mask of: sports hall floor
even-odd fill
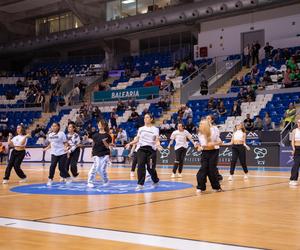
[[[247,249],[252,248],[275,249],[300,249],[300,188],[290,188],[288,184],[289,168],[275,168],[251,169],[249,181],[244,181],[240,169],[237,173],[233,182],[227,182],[228,168],[221,168],[225,178],[222,184],[224,192],[220,193],[212,192],[209,183],[207,193],[196,195],[195,187],[172,191],[131,194],[93,195],[63,195],[29,194],[20,193],[9,191],[13,187],[47,182],[48,164],[44,167],[39,164],[24,164],[23,168],[28,176],[29,182],[25,184],[19,184],[13,172],[10,185],[0,185],[0,249],[157,249],[163,248],[180,249]],[[108,171],[111,180],[130,180],[128,167],[115,166]],[[174,182],[180,182],[189,183],[195,186],[196,182],[195,176],[197,169],[184,169],[184,175],[182,179],[175,178]],[[158,168],[160,180],[173,182],[170,176],[171,168]],[[85,181],[88,170],[88,165],[80,169],[80,180]],[[1,165],[0,174],[2,179],[5,166]]]

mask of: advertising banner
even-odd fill
[[[292,152],[292,147],[281,147],[280,150],[280,166],[283,167],[292,167],[292,166],[294,162],[294,158]]]
[[[151,95],[157,96],[159,93],[159,87],[155,86],[151,87],[137,88],[124,89],[120,90],[102,91],[99,91],[94,93],[94,102],[109,101],[115,101],[121,99],[135,98],[136,99],[145,99],[149,96],[153,96]]]

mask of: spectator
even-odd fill
[[[246,90],[245,92],[244,88],[240,88],[240,90],[237,96],[238,101],[241,103],[241,102],[245,102],[247,97]]]
[[[124,102],[122,100],[118,100],[117,106],[117,110],[118,112],[125,111],[126,110],[126,106]]]
[[[254,123],[253,119],[250,118],[250,114],[247,114],[246,119],[244,121],[244,126],[247,131],[252,131],[254,127]]]
[[[136,108],[138,104],[135,99],[136,98],[129,98],[128,101],[128,105],[127,105],[129,109],[132,109],[130,110],[136,109]]]
[[[250,51],[251,47],[250,49],[250,44],[246,44],[248,45],[244,48],[243,52],[244,58],[244,67],[245,65],[248,69],[250,66]]]
[[[3,162],[3,158],[7,155],[6,153],[6,149],[2,142],[0,140],[0,162],[2,163]]]
[[[133,109],[131,114],[128,120],[128,122],[137,122],[138,118],[139,120],[139,114],[135,111],[137,110]]]
[[[234,117],[238,116],[241,116],[241,110],[240,106],[237,101],[234,101],[234,102],[231,112],[231,116],[236,116]]]
[[[203,75],[202,74],[202,79],[200,83],[200,94],[203,95],[207,95],[208,93],[208,82],[205,76]]]
[[[283,85],[284,83],[285,88],[288,88],[293,86],[291,76],[292,73],[290,68],[287,68],[287,70],[284,74]]]
[[[97,122],[99,122],[99,120],[103,118],[102,113],[98,106],[95,106],[94,108],[93,106],[92,117],[96,119]]]
[[[181,106],[178,111],[178,118],[176,119],[181,120],[183,119],[183,115],[185,110],[185,105],[181,105]]]
[[[234,77],[234,78],[231,83],[231,86],[241,86],[242,85],[240,81],[237,77]]]
[[[168,135],[166,134],[170,133],[170,128],[171,128],[169,124],[168,125],[167,120],[163,120],[163,124],[161,124],[160,129],[160,133],[163,135]]]
[[[135,78],[140,77],[140,73],[138,69],[136,68],[135,68],[132,73],[131,76],[133,78]]]
[[[255,101],[256,97],[256,96],[255,92],[251,86],[248,86],[247,89],[246,93],[247,97],[247,100],[251,102]]]
[[[172,131],[176,129],[176,123],[174,119],[172,117],[170,125],[170,130]]]
[[[186,104],[183,116],[183,119],[193,118],[193,113],[192,109],[188,106]]]
[[[287,61],[286,65],[287,63],[287,68],[290,68],[291,72],[296,72],[294,71],[298,68],[297,67],[296,61],[294,57],[292,57]]]
[[[269,113],[268,114],[266,111],[265,116],[263,120],[263,128],[266,132],[267,131],[271,129],[272,129],[272,121],[270,116]]]
[[[270,59],[272,54],[273,47],[268,43],[270,42],[267,42],[265,48],[264,46],[265,56],[266,59]]]
[[[77,116],[76,119],[75,123],[76,127],[80,127],[78,128],[82,127],[84,123],[83,124],[83,119],[82,114],[81,114]]]
[[[111,127],[113,128],[116,128],[117,126],[117,116],[115,107],[111,113],[110,118]]]
[[[71,92],[70,97],[71,101],[71,105],[77,105],[79,104],[80,96],[80,90],[78,84],[76,84],[74,89]]]
[[[273,66],[270,64],[266,67],[265,72],[266,73],[269,75],[272,75],[276,73],[277,71],[277,69]]]
[[[261,46],[257,40],[255,44],[254,42],[252,45],[251,51],[252,49],[252,65],[259,64],[259,53]]]
[[[117,134],[116,141],[116,143],[120,143],[122,145],[126,144],[128,140],[126,131],[121,128],[119,128],[119,130]]]
[[[168,107],[168,106],[164,98],[160,98],[159,103],[158,101],[158,106],[162,108],[164,110],[162,111],[167,111]]]
[[[160,87],[161,85],[161,81],[162,83],[160,76],[161,75],[156,75],[154,80],[153,85],[156,86]]]
[[[193,122],[193,119],[192,118],[188,118],[187,122],[185,127],[188,132],[192,134],[195,134],[196,132],[196,128]]]
[[[208,102],[207,109],[211,111],[214,111],[216,109],[216,105],[215,101],[213,97],[210,97],[210,98]]]
[[[296,113],[296,109],[293,103],[291,103],[290,102],[289,107],[285,112],[284,117],[284,127],[288,126],[289,129],[293,128],[295,123]]]
[[[251,74],[250,72],[251,76],[252,80],[253,79],[257,77],[258,77],[258,76],[260,72],[257,66],[258,65],[254,65],[251,70]]]
[[[222,102],[221,100],[220,105],[218,105],[217,111],[220,116],[222,116],[226,114],[227,112],[226,108],[225,108],[223,100]]]
[[[87,86],[87,84],[85,84],[82,80],[78,83],[79,91],[80,89],[80,93],[79,97],[80,101],[83,101],[85,94]]]
[[[261,116],[256,116],[256,118],[254,122],[254,131],[259,131],[263,130],[263,122],[261,118],[259,117]]]

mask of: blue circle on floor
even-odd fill
[[[36,194],[59,195],[102,195],[123,194],[144,193],[161,192],[179,190],[186,189],[194,186],[188,183],[167,181],[160,181],[158,186],[154,187],[151,182],[146,182],[143,190],[135,191],[137,184],[137,180],[114,180],[109,182],[109,185],[104,187],[102,182],[98,182],[94,183],[95,187],[91,188],[87,187],[87,183],[82,181],[78,182],[73,182],[70,184],[59,182],[54,182],[50,188],[45,184],[47,183],[41,184],[23,185],[12,188],[11,191],[14,192],[30,194]]]

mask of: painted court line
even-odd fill
[[[255,249],[255,248],[230,245],[183,239],[169,237],[149,235],[136,233],[125,232],[101,229],[63,225],[51,223],[36,222],[30,221],[13,219],[3,218],[0,217],[0,226],[5,227],[29,230],[51,233],[82,237],[104,240],[116,241],[125,243],[138,244],[156,247],[178,249],[187,249],[191,250],[195,249],[218,250],[240,250]]]

